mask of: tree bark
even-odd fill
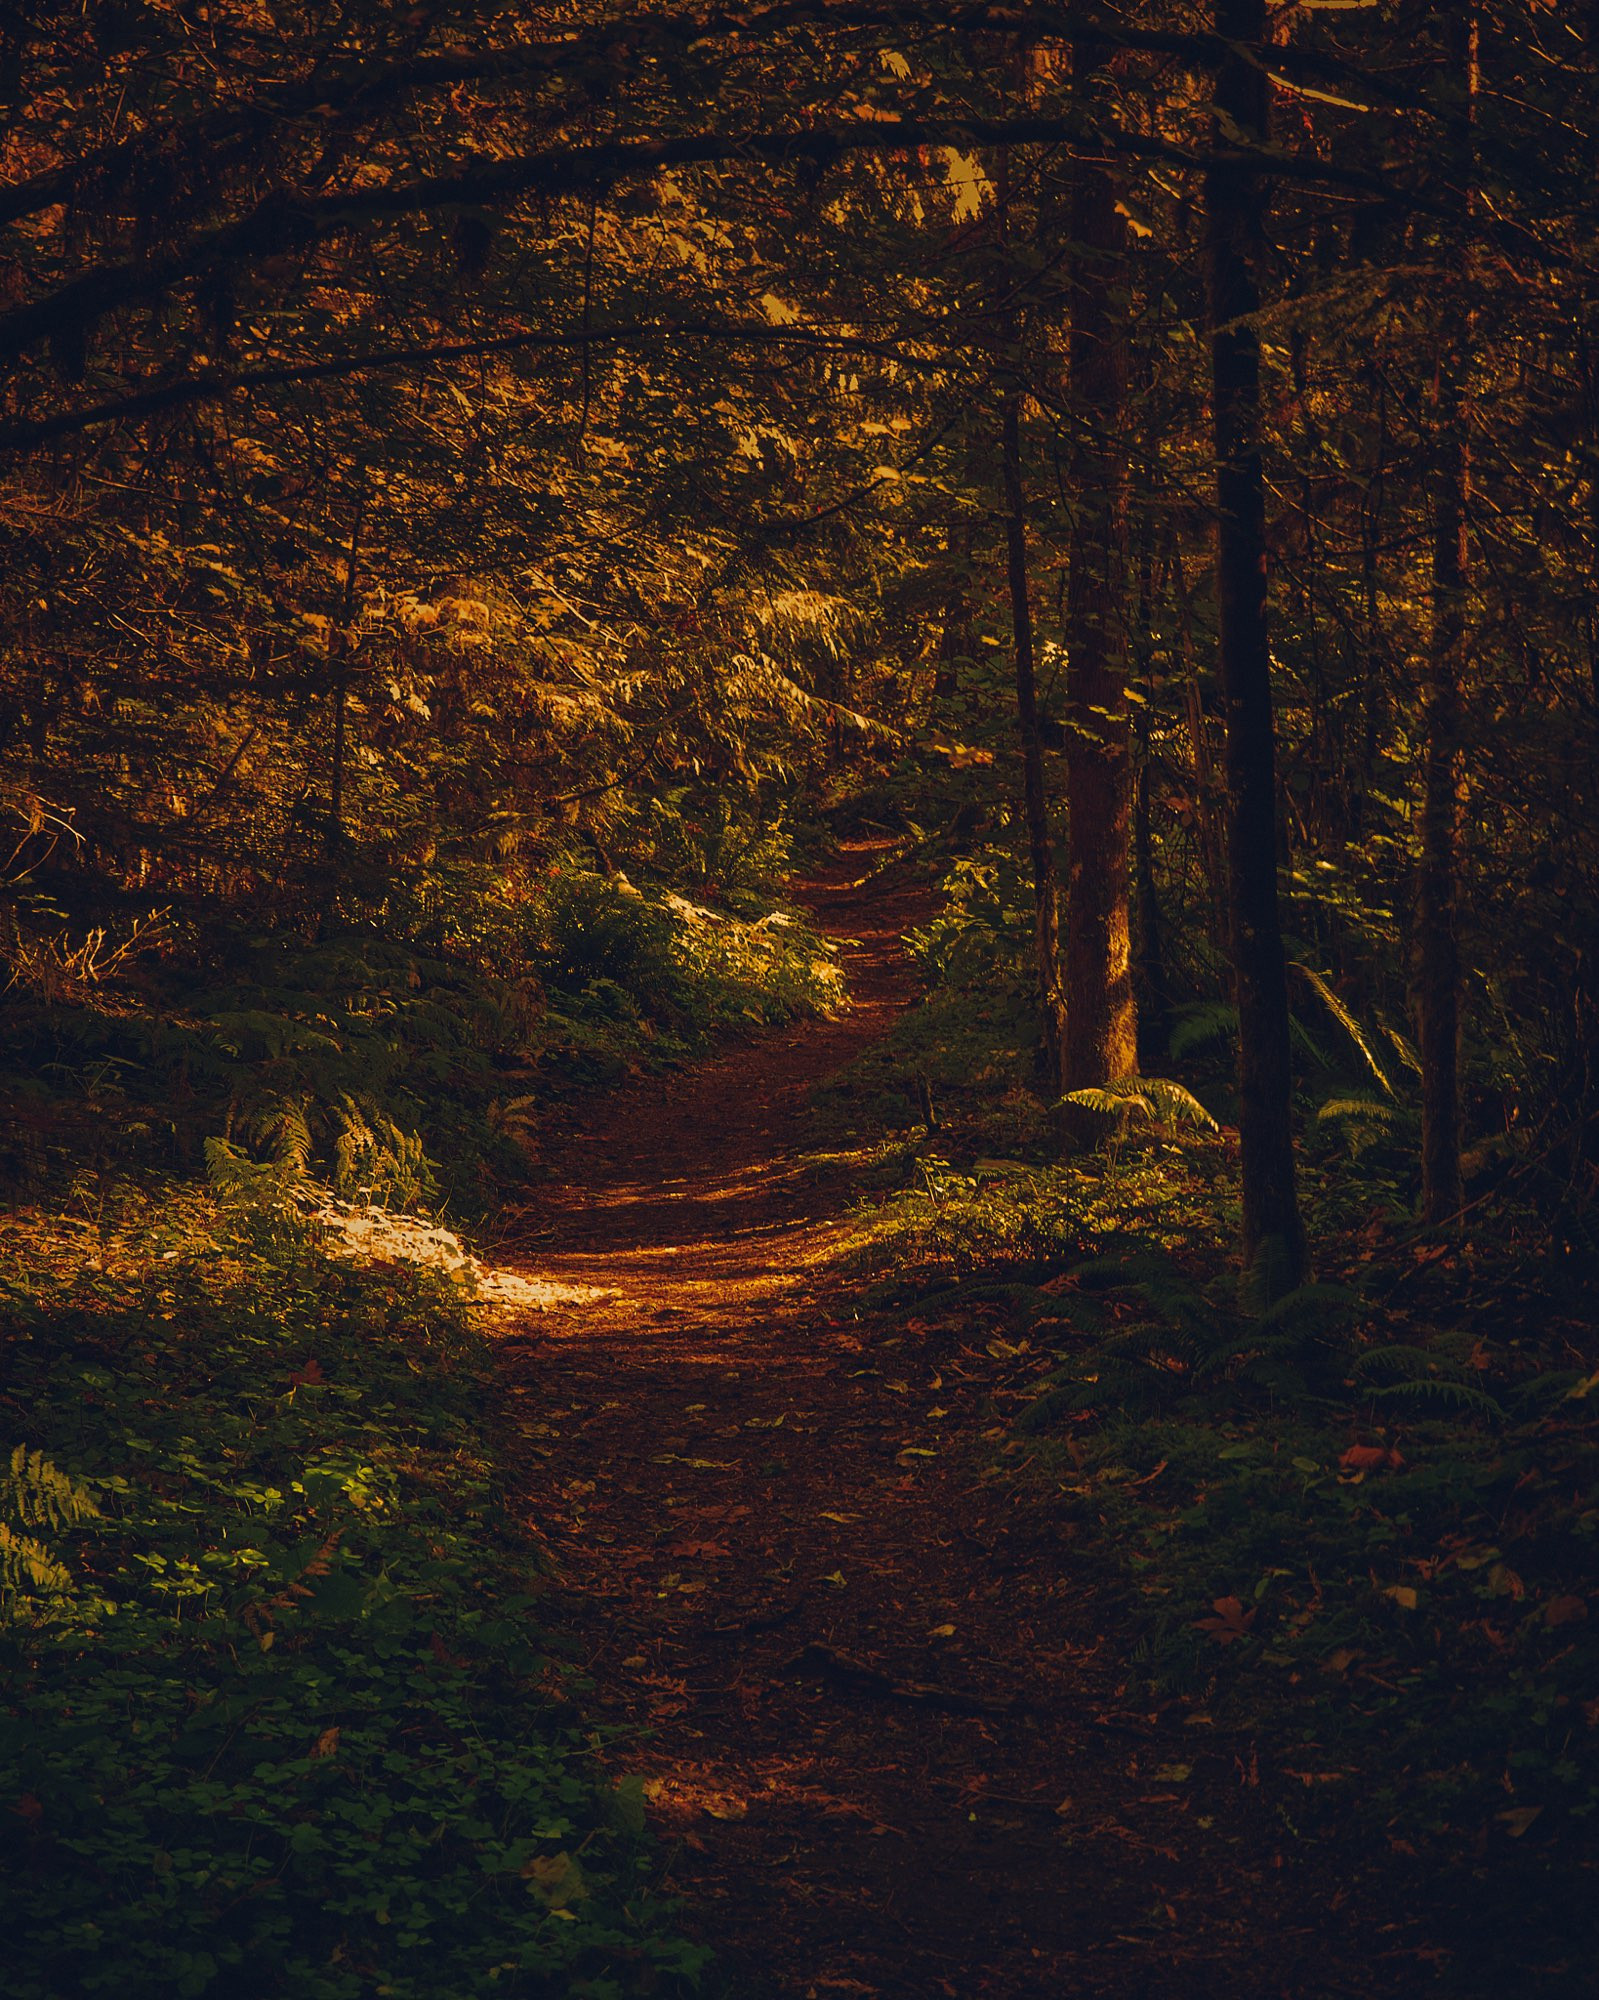
[[[972,601],[970,572],[974,549],[973,523],[966,520],[951,524],[946,532],[945,553],[948,575],[931,698],[935,719],[955,704],[959,693],[959,665],[962,658],[970,655],[972,648]]]
[[[1050,1083],[1056,1091],[1063,1087],[1066,1010],[1061,970],[1059,880],[1044,777],[1043,743],[1038,714],[1034,639],[1029,589],[1025,497],[1021,471],[1019,387],[1006,393],[1003,406],[1001,464],[1006,510],[1006,539],[1018,724],[1023,773],[1023,799],[1035,896],[1035,947],[1045,1061]]]
[[[1257,267],[1263,231],[1261,180],[1249,163],[1223,157],[1205,174],[1206,266],[1216,490],[1216,565],[1219,663],[1226,718],[1227,846],[1231,948],[1239,1028],[1238,1086],[1245,1274],[1264,1298],[1291,1289],[1304,1280],[1308,1255],[1297,1198],[1292,1126],[1289,1008],[1278,904],[1274,726],[1268,640]],[[1268,84],[1262,64],[1243,53],[1266,43],[1266,0],[1214,0],[1214,28],[1233,49],[1217,66],[1215,144],[1223,154],[1236,138],[1263,148],[1268,137]]]
[[[330,861],[341,853],[345,844],[344,804],[350,657],[353,648],[352,623],[356,599],[356,585],[360,540],[366,505],[366,490],[364,479],[358,491],[347,551],[339,620],[330,633],[329,657],[335,668],[332,695],[333,725],[330,763],[329,802],[324,831],[324,857]]]
[[[1421,1217],[1427,1225],[1440,1225],[1458,1213],[1463,1203],[1460,1101],[1460,835],[1464,778],[1461,720],[1469,555],[1467,537],[1470,462],[1462,427],[1460,380],[1469,339],[1466,272],[1461,265],[1452,275],[1456,289],[1444,299],[1434,405],[1433,527],[1431,559],[1431,628],[1426,660],[1425,715],[1419,862],[1416,885],[1416,1011],[1422,1094]],[[1474,13],[1448,17],[1446,61],[1464,80],[1468,108],[1476,97],[1476,26]],[[1461,140],[1456,165],[1461,203],[1470,210],[1470,136]]]
[[[1132,665],[1144,697],[1136,719],[1133,809],[1133,877],[1135,886],[1137,1010],[1136,1028],[1140,1065],[1146,1069],[1157,1069],[1167,1054],[1171,1023],[1171,1003],[1163,950],[1161,912],[1156,882],[1152,821],[1152,705],[1156,694],[1152,525],[1146,512],[1140,523],[1137,552],[1137,603],[1131,643]]]
[[[1424,763],[1416,910],[1416,1007],[1422,1098],[1422,1220],[1432,1226],[1444,1222],[1462,1207],[1459,1092],[1459,832],[1461,812],[1461,675],[1466,577],[1466,451],[1459,434],[1459,401],[1452,356],[1444,357],[1434,412],[1439,432],[1434,476],[1430,635],[1426,665]]]
[[[1073,251],[1069,342],[1072,528],[1066,613],[1066,784],[1069,869],[1066,902],[1064,1083],[1068,1090],[1116,1083],[1136,1073],[1138,1063],[1136,1007],[1132,980],[1129,905],[1132,769],[1127,693],[1126,581],[1127,476],[1123,430],[1127,397],[1127,229],[1106,164],[1081,156],[1075,164],[1070,204],[1070,235]],[[1091,86],[1109,54],[1104,45],[1085,37],[1073,45],[1079,88]]]

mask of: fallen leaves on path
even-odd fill
[[[850,1155],[795,1171],[807,1091],[885,1030],[915,989],[899,938],[928,911],[925,892],[880,877],[867,891],[816,887],[818,917],[841,943],[856,1003],[842,1017],[776,1032],[668,1085],[640,1085],[571,1139],[562,1183],[528,1222],[539,1279],[605,1295],[523,1325],[505,1347],[509,1423],[523,1427],[524,1504],[563,1565],[541,1614],[563,1626],[615,1736],[610,1753],[663,1840],[690,1925],[715,1945],[740,2000],[881,1994],[884,2000],[1096,2000],[1205,2000],[1221,1976],[1238,2000],[1282,1990],[1252,1981],[1274,1877],[1256,1867],[1244,1880],[1232,1841],[1245,1795],[1231,1758],[1173,1739],[1158,1716],[1127,1713],[1118,1651],[1091,1583],[1021,1483],[994,1479],[995,1408],[1042,1360],[982,1317],[863,1318],[835,1258],[840,1217],[855,1197]],[[1204,1626],[1222,1644],[1247,1636],[1255,1613],[1226,1597]],[[543,1885],[553,1917],[567,1876]],[[931,1400],[918,1426],[905,1399]]]

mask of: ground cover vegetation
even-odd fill
[[[1138,1675],[1156,1692],[1274,1719],[1296,1837],[1376,1841],[1418,1880],[1445,1861],[1513,1963],[1567,1976],[1596,1800],[1595,1395],[1599,364],[1595,255],[1599,16],[1512,0],[1003,6],[784,0],[748,10],[71,4],[0,22],[0,538],[0,1168],[20,1216],[6,1307],[9,1498],[0,1514],[11,1818],[32,1943],[0,1972],[17,1994],[234,1988],[278,1957],[309,1992],[644,1991],[697,1976],[640,1873],[637,1798],[597,1775],[495,1507],[473,1322],[430,1279],[351,1273],[304,1239],[300,1194],[489,1221],[574,1100],[842,999],[837,961],[783,891],[832,834],[876,828],[943,884],[939,912],[914,934],[928,1000],[825,1098],[824,1129],[877,1149],[860,1278],[929,1340],[971,1341],[995,1371],[993,1476],[1046,1481],[1119,1578]]]

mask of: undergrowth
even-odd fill
[[[125,951],[41,894],[18,898],[0,951],[10,982],[0,997],[0,1179],[37,1193],[77,1170],[156,1166],[199,1175],[205,1141],[221,1138],[289,1174],[312,1174],[344,1197],[476,1214],[533,1170],[550,1101],[696,1056],[727,1035],[838,1005],[842,985],[829,949],[797,914],[778,908],[752,915],[695,904],[665,887],[637,888],[624,875],[559,858],[534,877],[461,870],[441,884],[414,882],[375,901],[346,895],[288,925],[264,910],[254,924],[213,911],[180,924],[124,918]]]
[[[1139,1117],[1108,1118],[1097,1148],[1056,1124],[1019,1047],[1004,969],[1022,930],[993,869],[961,865],[941,918],[916,940],[935,982],[926,1004],[834,1093],[827,1116],[870,1122],[879,1144],[879,1191],[856,1215],[854,1259],[899,1335],[949,1347],[989,1381],[991,1477],[1018,1481],[1052,1513],[1127,1612],[1126,1693],[1194,1723],[1193,1745],[1232,1745],[1243,1781],[1261,1788],[1287,1850],[1342,1860],[1399,1905],[1420,1884],[1457,1907],[1462,1950],[1440,1973],[1457,1990],[1587,1991],[1594,1870],[1599,1824],[1599,1342],[1590,1293],[1599,1247],[1584,1187],[1527,1145],[1480,1148],[1462,1227],[1441,1236],[1415,1228],[1415,1119],[1404,1040],[1387,1025],[1357,1020],[1320,976],[1299,968],[1303,1191],[1319,1279],[1267,1304],[1236,1277],[1233,1141],[1207,1124],[1229,1114],[1228,1007],[1197,1000],[1177,1010],[1168,1055],[1184,1084],[1141,1089]],[[915,1111],[929,1037],[943,1042],[944,1087]]]
[[[0,1989],[10,2000],[67,2000],[67,1996],[305,1995],[310,2000],[572,1994],[600,2000],[686,1988],[700,1965],[650,1890],[640,1781],[608,1782],[573,1698],[573,1679],[539,1639],[537,1553],[507,1522],[485,1420],[486,1357],[455,1292],[417,1268],[354,1269],[322,1256],[279,1213],[223,1210],[201,1196],[123,1190],[76,1221],[22,1216],[5,1225],[0,1300],[7,1444],[0,1466],[0,1789],[8,1916]]]

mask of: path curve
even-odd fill
[[[858,880],[873,852],[855,849],[832,875],[797,890],[840,946],[854,1001],[840,1018],[766,1034],[685,1075],[615,1096],[563,1144],[548,1196],[514,1220],[525,1266],[536,1277],[607,1292],[597,1303],[529,1318],[503,1346],[520,1498],[559,1568],[548,1612],[576,1642],[600,1717],[640,1733],[618,1765],[650,1774],[651,1813],[691,1930],[715,1947],[725,1992],[739,2000],[1054,2000],[1054,1996],[1330,1996],[1360,1991],[1331,1966],[1322,1924],[1297,1922],[1275,1858],[1249,1820],[1245,1766],[1123,1706],[1121,1651],[1059,1518],[1025,1488],[989,1479],[984,1374],[976,1350],[931,1353],[904,1324],[861,1317],[837,1256],[853,1189],[847,1171],[817,1171],[803,1151],[803,1112],[813,1089],[886,1031],[917,990],[901,933],[926,915],[925,892],[890,873]]]

